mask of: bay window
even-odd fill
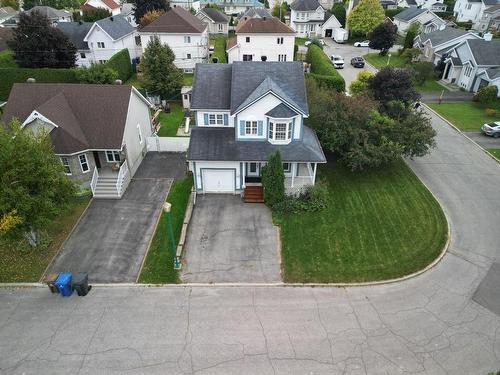
[[[292,140],[292,123],[288,122],[269,122],[268,137],[270,141],[285,142]]]

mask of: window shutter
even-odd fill
[[[240,136],[244,136],[245,134],[245,121],[241,120],[240,123]]]
[[[209,117],[208,113],[205,113],[204,116],[204,123],[205,125],[209,125]]]
[[[262,136],[263,134],[263,121],[258,121],[258,136]]]
[[[224,126],[228,126],[228,114],[224,114]]]
[[[292,134],[291,139],[294,139],[295,137],[295,118],[293,118],[292,121]]]

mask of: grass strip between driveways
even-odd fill
[[[436,103],[427,103],[428,106],[452,123],[458,128],[463,131],[479,131],[481,126],[485,123],[488,123],[499,120],[497,118],[486,114],[486,108],[474,102],[467,102],[448,102],[440,104]]]
[[[228,39],[224,36],[212,36],[214,37],[210,37],[210,44],[215,46],[214,47],[214,51],[211,57],[211,63],[213,58],[217,58],[218,59],[218,63],[227,63],[226,50],[226,39]]]
[[[364,55],[363,54],[364,59],[373,66],[378,69],[381,69],[387,66],[396,67],[403,67],[407,65],[406,60],[397,54],[392,52],[390,59],[388,55],[380,56],[379,53],[369,53]],[[361,51],[365,48],[360,48]]]
[[[488,148],[487,151],[496,158],[500,160],[500,148]]]
[[[139,278],[139,283],[149,283],[153,284],[170,283],[180,283],[178,272],[173,268],[174,262],[174,257],[172,252],[168,230],[166,213],[162,212],[160,219]],[[176,245],[178,244],[185,214],[193,182],[192,176],[190,175],[183,179],[174,181],[166,200],[172,204],[172,222]]]
[[[319,168],[318,179],[327,182],[330,197],[328,208],[320,212],[292,214],[273,214],[274,222],[281,226],[282,256],[285,282],[360,282],[384,280],[400,277],[422,269],[432,262],[440,254],[447,239],[447,224],[445,216],[437,201],[406,164],[403,160],[385,169],[353,172],[333,162]]]
[[[0,282],[38,282],[50,262],[54,256],[59,250],[65,240],[84,211],[88,204],[90,198],[76,198],[71,200],[66,210],[47,227],[46,234],[50,242],[35,249],[30,247],[25,240],[18,240],[0,239]]]

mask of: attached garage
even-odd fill
[[[235,185],[236,173],[234,169],[202,169],[202,177],[203,193],[235,193]]]

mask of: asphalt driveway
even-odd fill
[[[482,147],[487,149],[490,148],[500,148],[500,138],[495,138],[488,136],[485,135],[480,132],[464,132],[466,135],[477,143]]]
[[[135,282],[150,239],[163,202],[169,190],[174,178],[181,178],[185,172],[185,155],[168,153],[149,153],[142,163],[128,187],[126,192],[121,200],[111,200],[99,199],[93,200],[72,234],[64,246],[59,255],[51,266],[48,272],[87,272],[91,282],[108,283]]]
[[[244,204],[240,196],[212,194],[214,195],[198,196],[195,208],[188,232],[185,250],[186,264],[183,268],[182,277],[183,282],[209,283],[216,282],[281,282],[277,227],[273,225],[270,210],[263,204]]]

